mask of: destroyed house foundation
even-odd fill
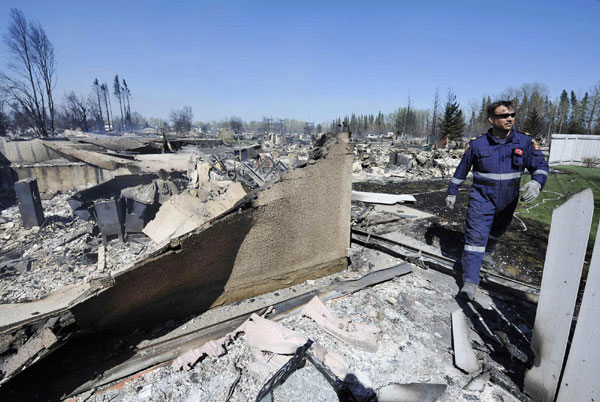
[[[130,332],[138,328],[149,328],[167,321],[199,314],[214,306],[227,304],[342,270],[347,267],[347,257],[350,244],[350,219],[352,148],[347,134],[322,136],[308,162],[282,175],[275,181],[248,194],[232,208],[189,233],[170,239],[145,258],[112,275],[66,292],[60,289],[45,299],[31,303],[34,313],[20,304],[2,306],[3,315],[1,335],[5,341],[0,358],[0,385],[70,339],[101,331]]]

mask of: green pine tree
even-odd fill
[[[563,89],[562,94],[561,92],[558,108],[558,133],[564,133],[567,125],[567,121],[570,107],[569,100],[567,92]]]
[[[538,109],[532,108],[529,112],[526,120],[524,124],[524,131],[529,134],[533,137],[536,138],[541,136],[543,129],[543,124],[542,117],[537,110]]]
[[[380,110],[375,120],[375,129],[378,134],[380,134],[384,132],[385,128],[384,116],[382,112]]]
[[[456,95],[450,92],[448,98],[445,108],[444,114],[440,123],[441,137],[447,136],[449,140],[453,140],[460,139],[466,125],[464,119],[462,111],[456,99]]]
[[[579,129],[581,130],[580,133],[586,132],[585,127],[586,118],[587,118],[590,99],[588,92],[585,92],[584,96],[580,101],[577,113],[577,124]]]
[[[569,123],[567,133],[572,134],[580,134],[585,132],[583,125],[583,120],[581,111],[582,105],[578,100],[576,94],[571,90],[570,99],[571,107],[571,111],[569,119]]]

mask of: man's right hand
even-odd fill
[[[456,195],[448,195],[446,198],[446,204],[449,209],[453,209],[454,205],[456,201]]]
[[[541,186],[536,180],[531,180],[527,183],[518,190],[525,193],[521,196],[521,200],[527,202],[532,202],[538,197],[540,192]]]

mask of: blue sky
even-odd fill
[[[167,118],[170,110],[188,105],[192,107],[195,120],[216,120],[235,115],[247,120],[260,120],[262,116],[285,117],[322,122],[344,114],[388,112],[406,104],[409,95],[415,107],[430,108],[437,86],[443,98],[451,86],[463,106],[485,94],[494,95],[511,86],[516,87],[526,82],[539,82],[547,85],[553,98],[564,88],[582,93],[600,81],[600,0],[565,0],[484,2],[480,1],[226,1],[24,1],[4,0],[0,6],[0,33],[6,34],[11,6],[20,8],[28,19],[40,21],[56,49],[58,66],[58,83],[55,91],[61,99],[68,90],[87,95],[95,78],[112,83],[115,73],[126,79],[133,93],[132,108],[147,116]],[[3,42],[0,48],[0,69],[6,68],[7,50]]]

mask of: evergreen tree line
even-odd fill
[[[404,136],[420,137],[427,136],[433,136],[437,138],[448,136],[452,139],[459,137],[464,133],[466,126],[462,111],[456,100],[456,96],[450,89],[444,110],[442,110],[439,91],[436,90],[432,109],[419,109],[412,107],[410,97],[406,106],[400,107],[387,115],[380,111],[375,115],[358,115],[354,114],[333,120],[328,126],[329,131],[337,132],[344,131],[350,131],[354,137],[361,138],[368,134],[384,134],[391,133],[397,138]]]
[[[548,89],[543,84],[535,83],[527,83],[518,88],[509,88],[501,93],[497,98],[511,100],[514,106],[517,117],[515,125],[516,130],[526,132],[535,137],[545,137],[551,134],[600,134],[600,82],[581,95],[577,95],[576,91],[563,89],[558,98],[551,100]],[[475,132],[487,126],[487,117],[486,110],[493,100],[488,96],[481,99],[479,110],[471,109],[469,124],[470,131]]]
[[[370,134],[382,134],[392,132],[399,135],[404,134],[416,136],[421,136],[426,135],[430,128],[431,124],[431,117],[428,110],[410,108],[410,103],[408,106],[399,108],[388,114],[384,114],[380,111],[376,114],[362,114],[360,115],[352,114],[343,118],[337,118],[327,125],[328,131],[338,132],[343,131],[349,131],[355,136],[360,138]]]
[[[406,106],[402,106],[387,115],[380,111],[376,114],[352,114],[334,119],[330,122],[315,125],[301,120],[264,117],[262,121],[244,121],[239,117],[209,122],[195,122],[194,126],[201,128],[204,133],[222,128],[230,128],[237,133],[245,132],[303,133],[312,134],[328,131],[336,132],[349,131],[355,137],[361,138],[369,134],[381,134],[392,133],[396,136],[432,136],[437,139],[446,137],[452,140],[478,135],[488,130],[490,126],[487,117],[487,108],[495,100],[511,100],[517,114],[515,129],[537,137],[542,137],[557,133],[600,134],[600,82],[579,98],[573,90],[563,90],[559,98],[554,101],[550,100],[548,88],[538,83],[527,83],[518,88],[508,88],[494,97],[488,95],[482,96],[480,100],[473,100],[464,110],[458,102],[456,94],[450,89],[443,104],[437,89],[434,95],[434,100],[431,109],[419,109],[412,107],[410,97]]]
[[[494,97],[487,95],[482,97],[480,101],[472,100],[465,110],[457,101],[455,93],[449,89],[445,104],[441,105],[439,90],[435,92],[434,101],[431,109],[416,109],[411,107],[410,98],[406,107],[401,107],[389,114],[384,114],[380,111],[375,115],[352,115],[334,119],[328,126],[328,130],[337,132],[348,130],[358,137],[371,133],[380,134],[391,132],[397,135],[447,137],[452,140],[467,136],[473,136],[487,131],[490,125],[487,116],[487,108],[494,101],[502,99],[511,101],[517,114],[515,129],[529,134],[535,137],[543,137],[558,133],[589,134],[600,134],[600,82],[578,97],[574,90],[563,90],[557,99],[551,100],[546,86],[538,83],[526,83],[517,88],[509,88]]]

